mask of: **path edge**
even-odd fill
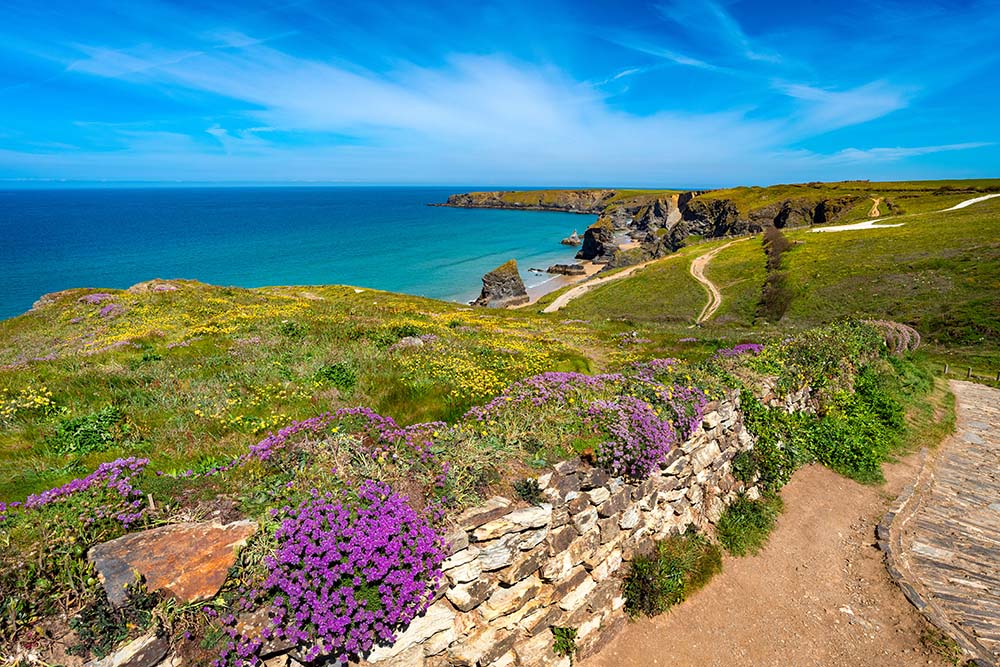
[[[909,602],[923,615],[926,620],[956,643],[977,667],[997,667],[992,654],[975,637],[950,621],[928,593],[918,577],[911,570],[903,543],[902,534],[906,524],[913,518],[934,481],[933,461],[934,457],[925,446],[920,451],[920,469],[914,482],[904,488],[877,526],[876,533],[878,547],[883,553],[887,572]]]

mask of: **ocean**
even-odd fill
[[[41,294],[74,287],[123,288],[149,279],[193,279],[212,284],[250,287],[273,285],[346,284],[462,302],[478,297],[483,273],[514,257],[529,289],[551,278],[527,270],[572,261],[576,250],[558,242],[576,229],[582,232],[596,217],[565,213],[442,208],[426,205],[445,201],[449,194],[482,188],[450,187],[161,187],[157,188],[31,189],[0,191],[0,320],[24,313]]]

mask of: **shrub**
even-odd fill
[[[332,364],[324,365],[317,371],[315,376],[317,380],[327,383],[342,391],[350,391],[357,383],[357,372],[350,364],[343,362],[337,362]]]
[[[669,422],[660,418],[649,403],[630,396],[626,396],[614,401],[608,400],[593,401],[586,410],[587,418],[613,438],[599,445],[596,455],[596,462],[614,475],[643,480],[664,459],[671,446],[677,442],[677,433]]]
[[[732,555],[739,556],[758,553],[765,545],[783,507],[782,499],[776,494],[770,494],[756,500],[751,500],[745,495],[740,496],[724,510],[717,524],[717,535],[722,546]]]
[[[396,494],[385,484],[367,479],[354,493],[345,492],[339,497],[318,493],[295,509],[289,509],[275,535],[277,546],[274,555],[265,561],[270,572],[264,587],[274,595],[271,611],[272,631],[264,634],[262,640],[274,636],[304,648],[306,662],[329,655],[343,662],[371,649],[376,644],[392,644],[397,633],[427,608],[442,576],[440,565],[444,558],[441,539],[425,519],[408,505],[405,497]],[[260,647],[260,639],[232,644],[219,661],[236,664],[254,654]]]
[[[636,555],[624,579],[623,586],[625,609],[629,616],[634,618],[642,614],[653,616],[684,600],[687,596],[706,585],[710,579],[722,569],[721,552],[719,547],[700,534],[689,531],[682,535],[672,536],[658,542],[650,553]]]
[[[66,612],[93,594],[94,572],[86,557],[87,549],[93,545],[117,537],[142,520],[146,510],[142,492],[134,487],[134,479],[143,472],[148,460],[129,458],[102,464],[90,475],[27,498],[23,503],[0,504],[0,542],[5,546],[0,551],[0,640],[7,641],[40,618],[61,611]]]
[[[124,441],[130,433],[130,427],[122,411],[115,407],[110,406],[86,415],[61,420],[57,423],[54,433],[47,438],[47,443],[54,453],[61,455],[69,454],[82,455],[106,450]]]

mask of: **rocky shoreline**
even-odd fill
[[[581,246],[576,258],[616,268],[635,264],[665,256],[686,245],[690,237],[715,238],[761,232],[767,227],[793,227],[834,222],[860,200],[857,196],[846,196],[817,199],[791,198],[743,211],[734,200],[712,196],[708,191],[662,192],[622,192],[612,189],[584,190],[495,191],[462,193],[449,196],[446,202],[435,205],[462,208],[483,208],[563,212],[598,215],[598,219],[581,237],[575,234],[562,241],[580,240]]]

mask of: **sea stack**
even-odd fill
[[[614,228],[612,223],[607,217],[602,217],[586,230],[583,240],[582,247],[576,255],[576,259],[588,260],[598,263],[608,263],[618,246],[614,241]]]
[[[472,305],[496,308],[504,308],[524,304],[530,300],[523,282],[519,274],[516,261],[512,259],[486,274],[482,277],[483,287],[480,297],[471,303]]]
[[[581,245],[582,241],[576,229],[574,232],[570,236],[565,238],[561,240],[561,244],[571,246],[577,246]]]

